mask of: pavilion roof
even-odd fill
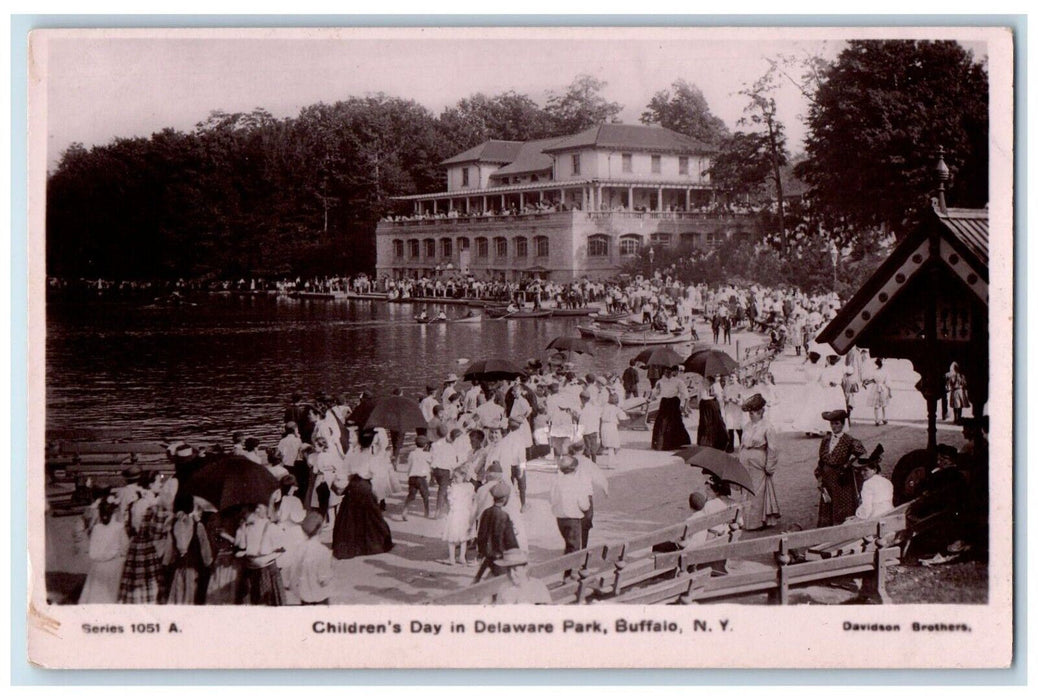
[[[829,344],[842,355],[856,344],[857,339],[870,328],[883,310],[894,303],[900,292],[909,286],[915,276],[934,256],[930,245],[929,234],[935,229],[939,236],[937,260],[961,280],[966,287],[984,304],[988,304],[988,213],[986,209],[950,209],[943,211],[936,207],[917,228],[897,245],[887,259],[844,306],[837,315],[818,335],[818,342]]]

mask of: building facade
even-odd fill
[[[377,228],[377,273],[395,278],[429,276],[446,271],[458,271],[481,278],[514,280],[529,276],[558,281],[615,276],[642,248],[709,247],[732,235],[749,235],[757,225],[754,216],[718,213],[708,173],[714,149],[691,138],[660,127],[607,124],[569,136],[525,142],[488,141],[442,162],[448,179],[446,191],[396,198],[413,210],[408,215],[388,217]]]

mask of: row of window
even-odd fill
[[[420,258],[423,247],[425,258],[435,258],[437,254],[437,240],[429,238],[421,240],[412,239],[406,242],[407,257],[411,259]],[[606,257],[610,256],[611,236],[604,234],[595,234],[588,237],[587,253],[589,257]],[[638,234],[624,234],[618,238],[618,251],[621,256],[633,256],[638,254],[643,244],[643,236]],[[529,256],[529,240],[524,237],[516,237],[512,243],[514,258],[525,258]],[[550,249],[549,237],[536,235],[533,239],[535,255],[539,257],[548,257]],[[650,245],[670,248],[674,239],[671,233],[654,233],[649,237]],[[479,236],[475,241],[475,254],[477,258],[489,258],[491,239]],[[492,239],[495,257],[500,258],[508,257],[509,243],[505,236]],[[439,242],[439,251],[442,258],[452,258],[454,251],[454,239],[442,238]],[[393,241],[394,258],[401,259],[405,258],[405,241],[397,239]],[[705,244],[712,246],[722,239],[725,234],[710,232],[705,235]],[[458,252],[471,249],[469,238],[462,237],[457,239]],[[680,239],[682,243],[695,244],[700,234],[681,234]]]
[[[629,153],[621,153],[622,173],[633,173],[633,154]],[[659,175],[662,171],[662,160],[660,155],[651,155],[651,173]],[[679,156],[678,161],[678,169],[680,175],[689,175],[689,158],[686,156]],[[573,175],[581,175],[581,165],[580,154],[572,154],[571,159],[571,169]]]
[[[426,259],[437,257],[437,241],[433,239],[413,240],[406,241],[408,258],[419,259],[423,246]],[[535,236],[533,240],[536,257],[548,257],[551,250],[548,236]],[[529,243],[527,238],[520,237],[513,239],[514,255],[519,258],[529,257]],[[493,239],[495,257],[508,257],[508,238],[498,237]],[[490,239],[480,237],[475,239],[476,256],[480,258],[489,257]],[[444,258],[452,258],[454,250],[454,241],[448,237],[439,240],[440,255]],[[393,241],[394,258],[403,258],[405,253],[405,241],[397,239]],[[470,249],[469,238],[457,238],[458,252]]]

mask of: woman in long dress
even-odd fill
[[[808,352],[808,360],[804,367],[804,381],[803,392],[801,396],[801,410],[794,424],[794,430],[810,436],[824,435],[826,431],[825,423],[819,417],[822,411],[831,410],[824,408],[824,395],[822,381],[823,367],[820,362],[821,354],[813,350]]]
[[[723,390],[716,376],[707,378],[708,386],[706,392],[702,395],[699,404],[699,421],[697,435],[697,445],[710,447],[722,450],[726,449],[728,442],[728,435],[723,416],[721,405]]]
[[[739,460],[747,469],[753,479],[753,495],[747,501],[745,517],[746,530],[760,530],[773,526],[780,516],[780,510],[773,479],[778,460],[777,442],[775,432],[769,421],[764,418],[766,402],[760,394],[754,394],[741,407],[748,414],[749,420],[744,424],[739,455]]]
[[[388,552],[394,547],[390,528],[383,516],[382,511],[373,489],[372,480],[371,461],[366,460],[358,464],[358,471],[351,475],[342,500],[333,530],[333,555],[338,559],[347,559],[359,556]]]
[[[205,588],[201,584],[213,558],[208,534],[200,521],[201,514],[190,495],[181,492],[177,494],[174,504],[175,516],[172,528],[170,545],[173,563],[173,572],[167,604],[201,605],[205,603]]]
[[[653,396],[660,398],[660,406],[653,426],[652,441],[652,450],[672,450],[690,444],[691,440],[683,422],[683,407],[688,398],[688,392],[684,382],[677,377],[677,367],[668,367],[653,389]]]
[[[113,517],[119,506],[108,500],[102,500],[98,506],[98,519],[90,529],[88,554],[91,561],[91,565],[78,604],[90,604],[94,603],[115,604],[118,599],[121,578],[129,545],[129,539],[123,522]]]
[[[884,367],[882,358],[875,358],[875,367],[868,379],[869,384],[868,391],[868,403],[874,410],[875,426],[887,424],[885,412],[890,400],[891,393],[887,371]]]
[[[821,440],[819,447],[818,465],[814,473],[818,483],[820,496],[817,527],[838,525],[855,514],[858,506],[861,486],[860,477],[854,468],[852,460],[865,454],[865,449],[862,443],[845,432],[846,410],[840,410],[823,413],[822,419],[829,422],[832,431]]]
[[[143,513],[131,539],[119,589],[119,603],[164,603],[167,585],[165,560],[173,518],[172,506],[177,487],[177,481],[172,479],[163,484],[156,499]]]

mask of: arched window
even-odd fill
[[[453,254],[453,243],[452,239],[448,238],[442,238],[441,241],[441,253],[444,258],[451,258]]]
[[[515,257],[521,259],[527,258],[529,254],[528,247],[528,240],[524,237],[519,237],[514,240]]]
[[[633,256],[637,255],[641,247],[642,241],[642,237],[637,234],[625,234],[619,238],[619,248],[621,256]]]
[[[536,254],[537,257],[545,257],[549,256],[549,239],[545,236],[538,236],[534,238]]]
[[[497,237],[494,239],[495,245],[495,256],[499,258],[506,258],[508,253],[507,239],[504,237]]]
[[[608,235],[602,234],[595,234],[588,237],[588,257],[609,257],[609,246],[610,240]]]
[[[403,258],[404,254],[404,244],[403,240],[396,239],[392,241],[393,247],[393,252],[394,258],[398,259]]]
[[[487,258],[489,254],[488,251],[489,250],[488,239],[484,237],[478,237],[475,239],[476,245],[476,255],[480,258]]]
[[[466,237],[459,237],[457,240],[457,246],[459,251],[464,251],[469,250],[470,246],[470,240]]]
[[[655,245],[665,247],[669,247],[671,243],[671,233],[655,233],[651,235],[651,242]]]
[[[413,259],[416,259],[420,257],[420,241],[416,239],[412,239],[408,241],[409,256]]]
[[[435,239],[428,238],[430,239],[424,239],[425,257],[430,258],[436,258],[436,243]]]

